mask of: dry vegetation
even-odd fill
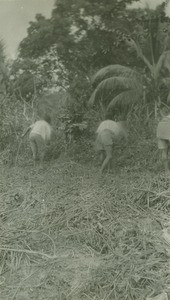
[[[125,150],[117,149],[114,154],[113,172],[102,177],[98,173],[98,166],[95,158],[92,159],[93,152],[82,146],[74,146],[67,154],[63,154],[57,159],[45,162],[44,170],[33,169],[31,159],[23,156],[21,146],[21,153],[18,159],[18,165],[11,167],[1,164],[0,185],[0,223],[1,229],[0,258],[0,284],[1,300],[29,300],[33,299],[44,300],[69,300],[88,299],[103,300],[146,299],[146,294],[157,294],[167,289],[170,281],[168,259],[162,236],[162,228],[169,218],[170,194],[167,183],[160,170],[161,166],[157,163],[158,157],[155,146],[155,142],[145,140],[135,144],[131,143]]]

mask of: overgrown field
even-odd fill
[[[86,147],[82,148],[77,146],[69,152],[61,154],[59,158],[45,162],[44,170],[33,169],[31,158],[25,159],[21,150],[17,165],[12,167],[1,163],[0,184],[0,224],[1,228],[0,251],[0,300],[11,300],[67,300],[89,299],[102,300],[146,299],[147,294],[157,294],[167,289],[170,282],[168,258],[162,236],[162,228],[169,218],[170,195],[168,183],[164,177],[158,159],[159,158],[154,141],[146,140],[142,142],[131,144],[125,149],[115,149],[114,153],[113,170],[102,177],[99,173],[97,162],[92,150],[86,151]]]

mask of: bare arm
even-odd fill
[[[50,142],[53,142],[56,138],[56,132],[53,127],[51,130]]]
[[[47,146],[51,146],[50,145],[54,143],[52,142],[54,142],[56,138],[56,134],[53,128],[52,128],[50,137],[46,143]]]

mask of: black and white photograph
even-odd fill
[[[170,300],[170,0],[0,0],[0,300]]]

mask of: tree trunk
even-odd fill
[[[104,120],[105,118],[106,110],[102,102],[100,101],[101,115],[101,119]]]

